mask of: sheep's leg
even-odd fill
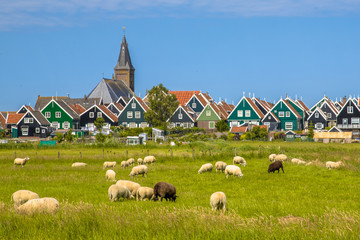
[[[284,172],[283,168],[281,168],[283,172],[284,174]]]

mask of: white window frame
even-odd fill
[[[134,101],[131,105],[132,110],[133,109],[136,109],[136,103]]]
[[[245,110],[245,117],[251,117],[251,111],[249,110]]]
[[[279,117],[284,117],[284,111],[279,111]]]
[[[97,118],[102,118],[102,112],[97,112]]]
[[[314,129],[322,129],[323,127],[323,123],[319,122],[317,123],[316,123],[314,127],[316,128]]]
[[[271,116],[269,114],[268,119],[271,120]]]
[[[285,130],[292,130],[293,128],[293,122],[285,122]],[[291,124],[291,128],[290,126]]]
[[[95,116],[94,112],[90,112],[89,114],[89,118],[94,118],[94,114]]]
[[[351,124],[359,124],[360,123],[359,118],[351,118]]]
[[[270,126],[270,122],[264,122],[264,125],[269,126]]]
[[[239,117],[243,117],[243,110],[237,110],[237,116]]]
[[[348,106],[347,108],[347,112],[348,114],[352,114],[353,112],[353,106]]]
[[[290,117],[290,111],[286,111],[286,117]]]
[[[41,130],[42,133],[46,133],[46,130],[44,129]]]
[[[51,118],[51,112],[45,112],[45,118]]]
[[[214,121],[210,121],[209,124],[209,129],[215,129],[215,122]],[[210,126],[213,124],[213,127]]]
[[[62,126],[63,124],[63,129],[69,129],[71,125],[70,126],[70,122],[66,121],[64,122],[63,122]]]
[[[56,128],[56,129],[60,128],[60,123],[55,121],[51,123],[51,127]]]
[[[183,119],[183,114],[181,113],[178,114],[178,119]]]
[[[135,117],[136,119],[140,119],[141,117],[141,112],[139,111],[135,111]]]
[[[24,125],[22,128],[21,126],[21,131],[23,136],[28,136],[29,131],[29,127],[27,126],[25,127]]]
[[[132,111],[128,111],[127,114],[127,118],[133,118],[133,112]]]
[[[211,116],[211,111],[210,110],[206,110],[206,116]]]
[[[194,103],[192,103],[192,107],[193,109],[197,107],[197,105],[194,101]]]
[[[35,129],[35,133],[40,133],[40,128],[38,127],[36,128]]]
[[[61,118],[61,112],[57,111],[56,113],[55,111],[55,118]]]
[[[317,111],[315,114],[315,118],[319,118],[319,113]]]
[[[129,124],[129,128],[136,128],[137,126],[138,125],[134,122],[130,122]]]

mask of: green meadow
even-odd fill
[[[360,144],[350,144],[237,142],[227,142],[218,140],[213,142],[197,142],[190,145],[176,146],[150,144],[146,146],[128,147],[116,144],[108,145],[61,144],[54,147],[42,148],[31,144],[25,145],[17,144],[0,147],[0,239],[250,239],[360,239]],[[176,187],[178,197],[175,202],[156,202],[128,200],[111,203],[108,198],[107,190],[112,183],[105,180],[105,171],[102,167],[104,161],[118,161],[115,170],[117,179],[133,180],[143,186],[153,187],[159,181],[169,182]],[[36,192],[42,197],[55,197],[60,203],[60,209],[55,215],[39,214],[29,216],[17,214],[10,200],[12,193],[22,188]],[[243,177],[226,179],[224,173],[209,172],[201,174],[196,173],[202,164],[223,161],[231,165],[235,152],[247,160],[247,166],[241,166]],[[139,177],[129,178],[130,168],[120,168],[120,162],[129,158],[143,158],[148,154],[156,156],[156,164],[149,166],[148,178]],[[285,173],[267,173],[269,153],[285,153],[289,160],[283,164]],[[217,191],[223,191],[227,197],[227,211],[212,211],[209,203],[211,194]],[[346,165],[340,169],[328,170],[325,166],[325,161],[341,161]],[[23,167],[13,166],[14,156],[21,157],[30,156],[30,161]],[[313,164],[308,166],[291,164],[291,158],[300,158]],[[83,168],[72,168],[71,164],[76,161],[85,162],[89,165]]]

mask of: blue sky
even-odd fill
[[[122,26],[126,26],[126,35],[133,64],[135,68],[135,92],[143,97],[147,89],[162,82],[169,90],[199,90],[209,93],[216,100],[225,99],[236,104],[244,92],[272,102],[287,94],[293,98],[302,96],[306,104],[312,105],[325,94],[332,98],[359,94],[360,64],[360,0],[320,0],[316,1],[286,0],[263,1],[257,0],[220,1],[154,0],[125,1],[119,0],[69,0],[59,1],[37,0],[0,0],[0,80],[1,86],[0,111],[16,110],[25,103],[34,106],[38,95],[45,96],[65,95],[69,93],[71,97],[82,97],[93,89],[103,76],[111,78],[118,56],[123,33]]]

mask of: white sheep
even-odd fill
[[[291,160],[292,163],[297,164],[299,164],[297,163],[302,160],[295,158],[294,158]]]
[[[217,173],[218,169],[219,171],[224,172],[227,165],[226,163],[222,161],[219,161],[215,163],[215,167]]]
[[[82,162],[76,162],[72,164],[72,167],[83,167],[87,166],[87,164]]]
[[[240,167],[233,165],[228,165],[225,170],[226,178],[230,177],[229,176],[229,175],[233,175],[235,178],[235,176],[242,177],[243,175],[241,171]]]
[[[125,186],[114,184],[109,187],[108,192],[109,199],[111,202],[118,201],[122,198],[125,200],[125,199],[129,199],[131,196],[131,194],[128,188]]]
[[[53,214],[57,212],[59,208],[59,202],[54,198],[44,197],[46,198],[42,198],[34,199],[28,201],[24,204],[18,207],[16,210],[18,213],[25,214],[44,213],[48,213]]]
[[[104,162],[103,167],[103,169],[108,168],[114,168],[116,165],[116,161],[112,162]]]
[[[31,159],[28,157],[24,157],[26,158],[15,158],[14,163],[14,165],[21,165],[23,168],[25,164],[27,164],[25,163]]]
[[[216,192],[212,194],[210,198],[210,204],[212,208],[212,210],[221,210],[221,209],[225,211],[226,209],[227,202],[226,195],[222,192]]]
[[[213,166],[211,163],[207,163],[207,164],[202,165],[200,169],[198,170],[198,174],[200,174],[208,171],[211,172],[212,172]]]
[[[313,162],[309,162],[305,164],[307,165],[305,166],[313,165]]]
[[[326,164],[326,168],[329,169],[338,169],[342,166],[344,165],[341,161],[335,162],[331,161],[327,161]]]
[[[144,159],[144,164],[151,164],[151,162],[154,166],[155,164],[156,158],[153,156],[146,156]]]
[[[30,200],[40,198],[38,194],[34,192],[27,190],[18,190],[12,194],[11,199],[14,203],[15,206],[18,206],[25,203]]]
[[[111,181],[116,181],[116,175],[115,171],[111,170],[107,170],[106,173],[106,180]]]
[[[282,162],[287,161],[287,156],[284,154],[278,154],[280,155],[276,155],[275,160],[276,161],[281,161]]]
[[[277,155],[275,154],[270,154],[269,156],[269,160],[270,162],[274,162]]]
[[[116,185],[124,186],[128,188],[132,196],[129,198],[132,198],[136,196],[136,193],[137,189],[141,187],[140,184],[127,180],[118,180],[116,183]]]
[[[298,161],[298,165],[302,164],[305,165],[307,164],[306,161],[300,160]]]
[[[134,158],[131,158],[126,161],[128,165],[129,166],[135,163],[135,162]]]
[[[143,176],[144,178],[144,176],[147,177],[147,175],[148,169],[146,165],[138,165],[140,166],[136,166],[132,168],[132,170],[129,175],[130,176],[133,178],[133,176],[136,176],[142,174]]]
[[[243,157],[237,156],[236,155],[233,159],[233,164],[235,164],[233,165],[238,164],[246,166],[246,161]]]
[[[144,164],[144,160],[142,158],[138,158],[137,161],[138,165],[143,165]]]
[[[155,199],[155,196],[153,195],[154,191],[153,188],[147,187],[141,187],[137,189],[136,194],[136,199],[138,202],[140,198],[141,201],[146,201],[148,198],[150,201]]]
[[[121,163],[121,167],[125,168],[128,167],[128,162],[126,161],[122,161]]]

